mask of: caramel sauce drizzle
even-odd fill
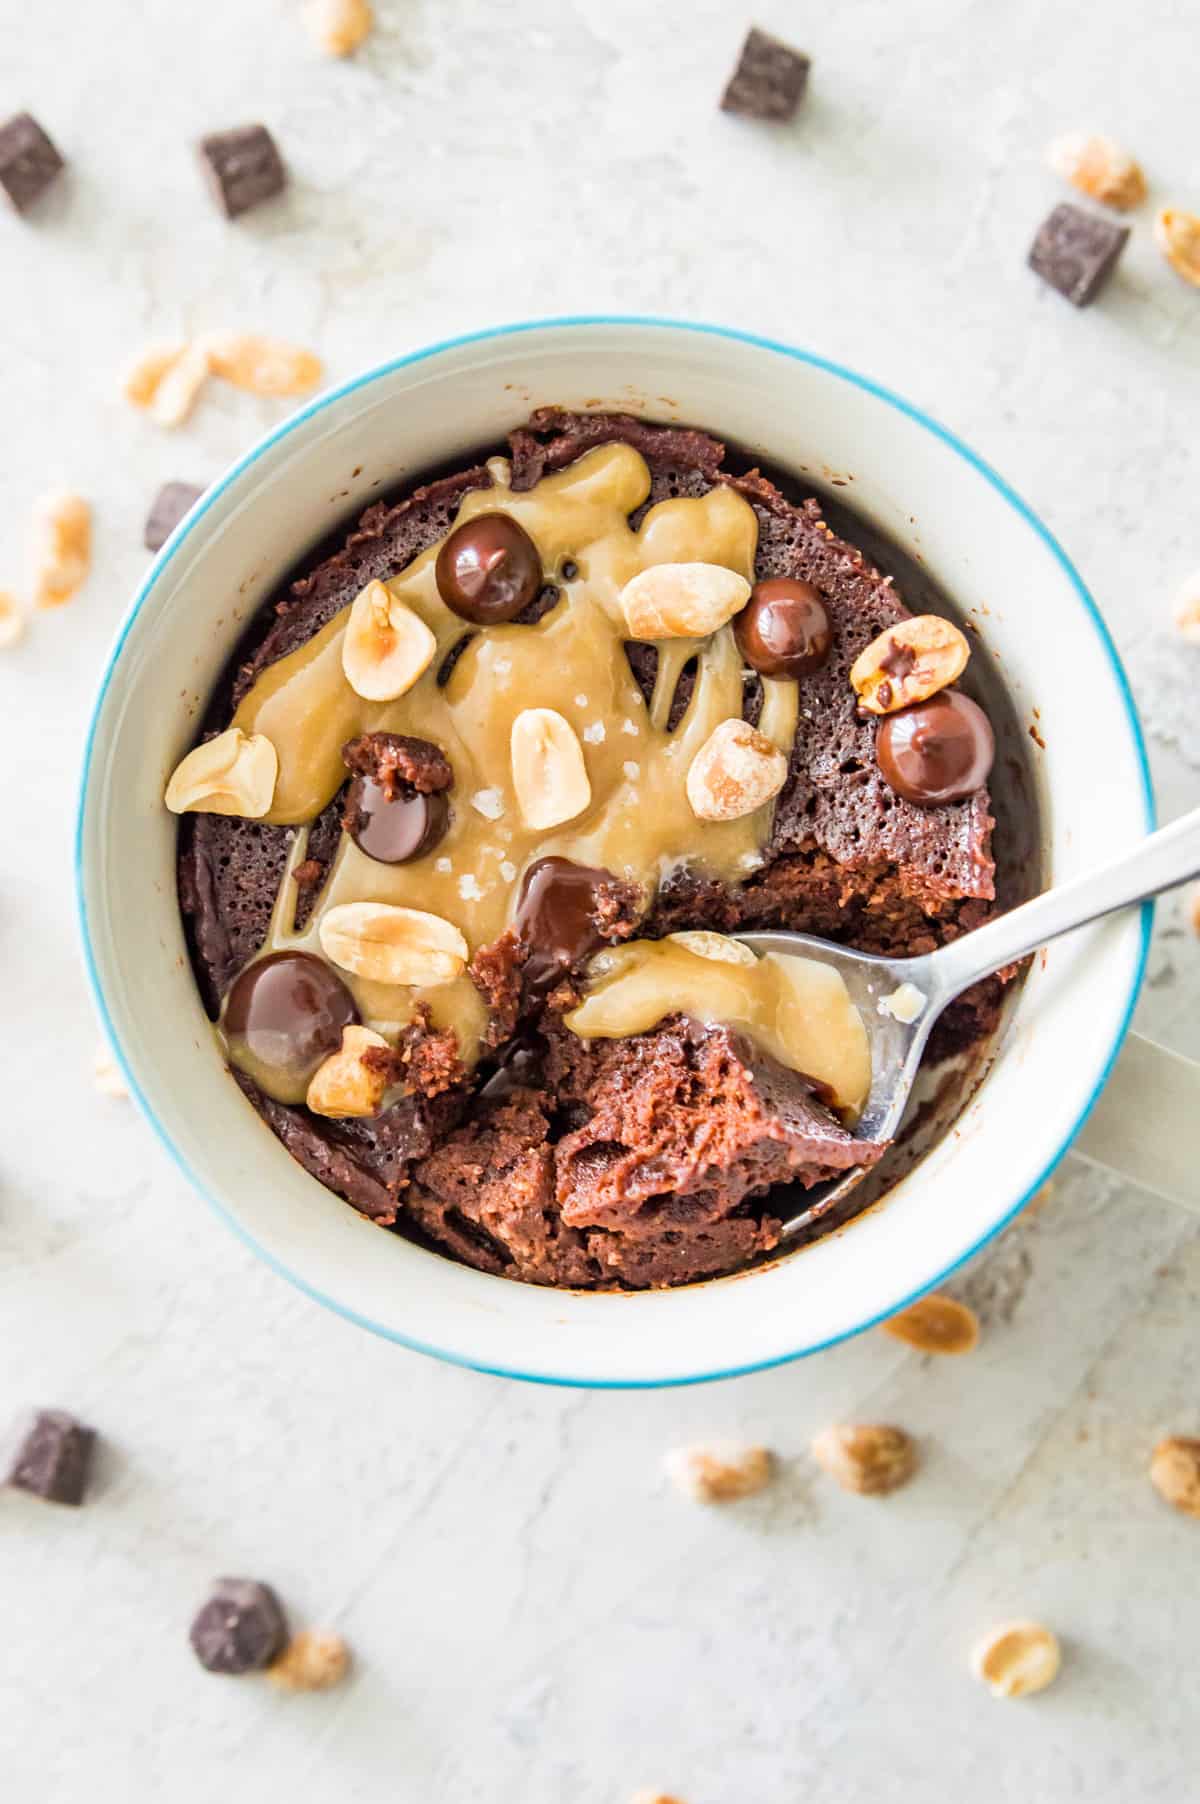
[[[734,822],[698,821],[684,793],[688,766],[717,724],[742,712],[742,661],[729,625],[704,640],[659,641],[656,683],[648,708],[630,672],[618,597],[631,576],[653,564],[694,561],[720,564],[753,581],[758,522],[748,502],[728,487],[656,504],[634,531],[627,517],[647,500],[652,480],[644,458],[628,445],[600,446],[523,493],[511,490],[506,460],[492,459],[493,487],[466,494],[454,523],[499,510],[518,519],[540,550],[545,581],[560,588],[560,599],[537,624],[472,628],[443,603],[435,583],[436,544],[386,585],[427,623],[437,641],[436,657],[412,689],[395,702],[369,703],[350,687],[340,661],[348,607],[305,644],[264,671],[239,706],[233,725],[269,737],[279,756],[279,774],[268,822],[298,827],[266,940],[256,956],[288,948],[320,953],[319,927],[326,910],[342,902],[378,901],[430,911],[456,924],[473,953],[510,925],[523,872],[534,859],[554,854],[640,882],[649,898],[672,869],[682,864],[728,882],[743,880],[758,865],[771,828],[773,804]],[[454,769],[451,823],[430,854],[402,865],[372,861],[344,833],[316,906],[302,931],[296,931],[294,871],[305,856],[308,826],[347,780],[340,748],[358,734],[381,729],[430,739],[444,750]],[[575,819],[549,832],[530,831],[522,821],[511,778],[510,743],[514,719],[528,706],[554,708],[571,723],[583,747],[591,789],[591,805]],[[378,984],[341,971],[366,1024],[391,1038],[410,1018],[417,1000],[428,1001],[436,1025],[455,1029],[464,1059],[476,1058],[487,1012],[469,976],[426,988]],[[760,730],[787,754],[799,717],[797,683],[766,678]],[[697,677],[685,713],[672,732],[666,726],[681,672],[694,657]],[[436,674],[452,648],[470,637],[443,687]],[[578,567],[570,582],[560,574],[567,561]]]
[[[803,957],[770,953],[757,959],[734,941],[724,941],[729,953],[742,955],[731,962],[713,952],[699,954],[686,945],[683,939],[632,940],[595,955],[589,966],[587,995],[564,1019],[569,1029],[584,1038],[625,1038],[648,1031],[672,1013],[682,1013],[702,1022],[739,1029],[773,1058],[827,1086],[839,1111],[851,1122],[859,1116],[871,1089],[871,1063],[867,1031],[839,972],[831,965]],[[717,945],[724,937],[702,933],[697,937]]]

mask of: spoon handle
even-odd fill
[[[1178,885],[1200,875],[1200,811],[1196,809],[1125,850],[1109,865],[1075,878],[1040,895],[931,954],[927,968],[947,1001],[981,978],[1089,922]]]

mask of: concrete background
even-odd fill
[[[160,433],[119,399],[119,367],[151,337],[230,324],[290,336],[323,352],[330,378],[455,330],[541,313],[620,308],[721,320],[805,343],[888,382],[961,432],[1038,507],[1092,584],[1129,664],[1148,728],[1163,818],[1195,801],[1200,656],[1170,632],[1169,597],[1199,559],[1200,300],[1159,261],[1144,208],[1117,277],[1097,307],[1077,314],[1023,267],[1030,236],[1061,191],[1041,159],[1051,136],[1078,127],[1114,132],[1144,160],[1156,200],[1198,207],[1189,12],[1172,4],[871,0],[830,8],[757,0],[752,17],[813,54],[812,89],[794,128],[724,118],[715,105],[749,16],[726,3],[378,0],[380,30],[352,64],[316,56],[289,0],[0,2],[0,116],[28,106],[71,158],[71,173],[32,221],[0,220],[0,586],[20,587],[30,504],[65,483],[96,504],[96,565],[88,590],[0,660],[2,1143],[0,1147],[0,1419],[36,1402],[73,1408],[104,1435],[95,1494],[80,1514],[0,1495],[0,1788],[15,1800],[398,1800],[410,1804],[620,1804],[639,1786],[660,1786],[692,1804],[906,1800],[1179,1800],[1193,1790],[1200,1746],[1193,1682],[1198,1526],[1159,1503],[1143,1473],[1158,1435],[1198,1430],[1195,1359],[1200,1243],[1186,1218],[1070,1165],[1050,1203],[1012,1229],[962,1281],[986,1321],[983,1347],[967,1361],[929,1364],[877,1333],[803,1365],[715,1388],[636,1396],[540,1391],[441,1367],[376,1342],[308,1303],[256,1264],[187,1191],[130,1107],[92,1089],[93,1023],[77,962],[69,878],[69,830],[82,721],[108,640],[144,565],[141,518],[160,480],[211,478],[286,407],[215,389],[179,434]],[[301,1620],[341,1627],[359,1658],[353,1683],[324,1697],[279,1698],[266,1684],[209,1678],[187,1652],[186,1626],[212,1575],[267,1576]],[[200,132],[260,117],[276,132],[294,176],[288,200],[230,227],[202,193],[187,147]],[[805,1455],[811,1433],[840,1416],[897,1420],[922,1437],[926,1463],[910,1489],[879,1503],[842,1495]],[[713,1433],[762,1437],[784,1458],[779,1484],[719,1514],[688,1504],[659,1478],[664,1448]],[[1060,1684],[1027,1704],[997,1704],[968,1675],[968,1646],[995,1618],[1026,1612],[1052,1623],[1067,1647]],[[1172,900],[1163,905],[1141,1023],[1178,1048],[1200,1054],[1200,954]]]

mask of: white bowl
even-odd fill
[[[778,465],[820,477],[852,472],[854,505],[926,566],[980,624],[1018,710],[1046,743],[1036,758],[1047,868],[1057,882],[1098,863],[1153,824],[1145,755],[1127,683],[1100,615],[1066,556],[1029,508],[964,444],[896,395],[815,355],[728,330],[649,319],[581,319],[533,323],[474,334],[394,360],[317,399],[261,441],[220,480],[159,554],[124,620],[102,681],[87,741],[78,818],[78,898],[86,964],[99,1009],[135,1098],[180,1167],[226,1221],[278,1271],[345,1316],[404,1345],[493,1372],[550,1382],[618,1386],[682,1383],[749,1371],[822,1348],[885,1317],[944,1276],[1014,1216],[1062,1156],[1100,1090],[1125,1033],[1144,965],[1149,914],[1125,916],[1059,942],[1033,963],[991,1072],[953,1129],[882,1204],[837,1234],[761,1269],[672,1291],[618,1295],[557,1292],[483,1275],[369,1225],[292,1161],[228,1076],[192,979],[175,894],[175,824],[160,800],[167,775],[192,740],[206,698],[245,622],[307,548],[382,492],[504,434],[538,404],[617,408],[704,426]]]

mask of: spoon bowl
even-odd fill
[[[776,953],[821,960],[837,969],[868,1033],[871,1059],[871,1088],[854,1131],[871,1141],[890,1141],[897,1134],[931,1030],[946,1006],[978,980],[1020,960],[1065,933],[1194,878],[1200,871],[1200,808],[1147,838],[1101,869],[1050,890],[928,954],[900,959],[865,953],[809,935],[774,929],[735,936],[756,954]],[[827,1213],[859,1183],[870,1168],[858,1168],[800,1193],[802,1205],[782,1223],[782,1237],[790,1238]]]

